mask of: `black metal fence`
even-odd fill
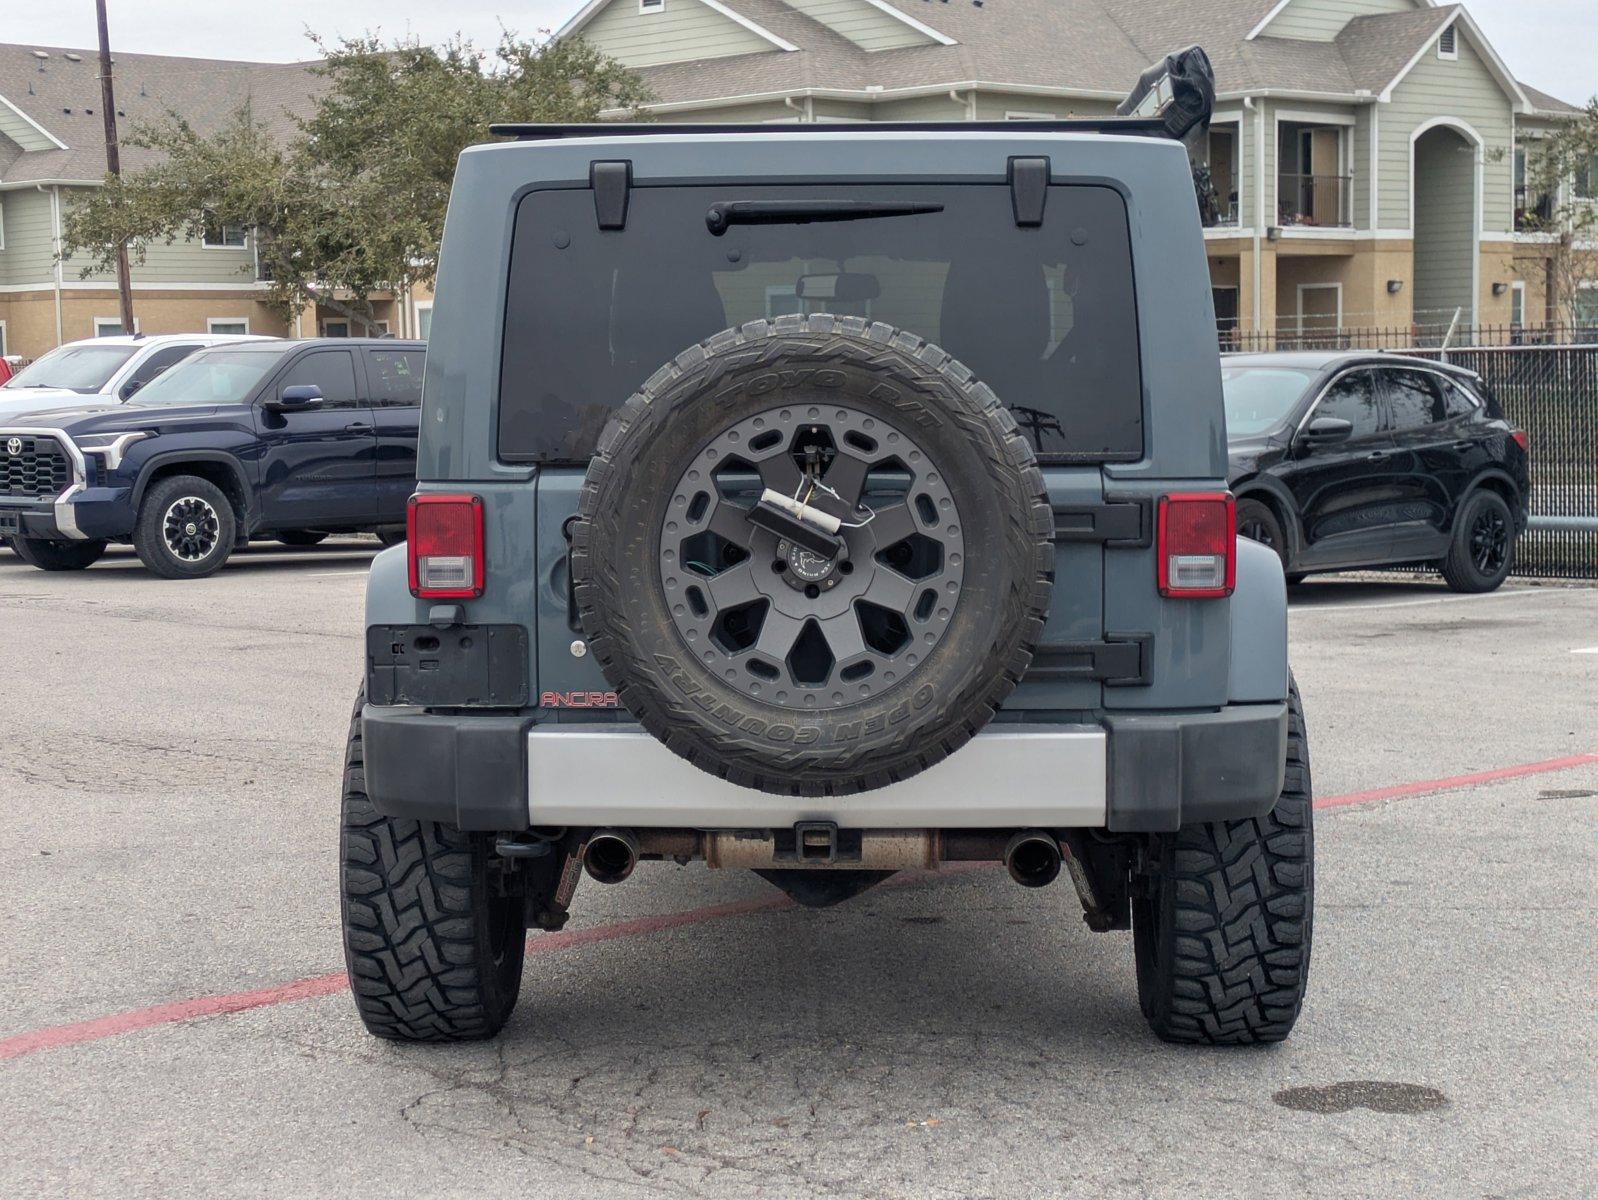
[[[1532,484],[1530,529],[1517,545],[1515,574],[1572,579],[1598,579],[1598,345],[1512,345],[1410,350],[1413,354],[1446,361],[1478,373],[1497,397],[1508,419],[1527,433]]]
[[[1456,347],[1559,346],[1598,345],[1598,325],[1557,323],[1534,327],[1513,324],[1493,325],[1411,324],[1399,326],[1322,329],[1238,330],[1233,322],[1225,322],[1217,332],[1222,351],[1262,352],[1304,350],[1406,350],[1441,346]]]

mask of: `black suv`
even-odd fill
[[[1501,584],[1512,566],[1515,540],[1527,527],[1530,488],[1526,435],[1505,420],[1497,402],[1477,374],[1454,366],[1389,353],[1306,352],[1227,356],[1222,362],[1231,473],[1239,533],[1273,547],[1281,557],[1291,583],[1312,572],[1403,564],[1434,564],[1454,590],[1488,592]]]
[[[166,578],[200,578],[219,570],[235,546],[257,535],[295,546],[312,545],[333,532],[375,531],[387,541],[402,541],[407,499],[413,489],[425,343],[389,339],[320,339],[231,345],[202,351],[174,367],[117,409],[69,410],[32,414],[0,432],[0,532],[26,562],[45,570],[81,570],[99,559],[110,541],[131,541],[145,567]]]

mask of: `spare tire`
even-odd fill
[[[668,748],[714,775],[768,792],[803,795],[848,794],[907,779],[958,749],[986,724],[1025,672],[1042,629],[1053,582],[1052,514],[1035,457],[1000,400],[945,351],[901,330],[856,318],[797,314],[723,331],[664,365],[611,417],[587,472],[572,536],[571,571],[587,644],[622,703]],[[834,552],[818,553],[748,519],[767,488],[841,521]]]

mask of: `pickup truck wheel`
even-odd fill
[[[283,545],[293,547],[311,547],[319,544],[329,536],[328,532],[312,530],[286,530],[274,533],[272,537]]]
[[[1512,567],[1515,535],[1515,521],[1508,505],[1498,493],[1482,489],[1468,496],[1458,510],[1449,552],[1440,567],[1445,581],[1452,590],[1465,593],[1491,592],[1503,583]]]
[[[488,1038],[501,1030],[515,1005],[522,976],[527,928],[523,895],[507,884],[490,835],[468,833],[437,823],[387,817],[378,812],[366,794],[361,719],[365,688],[357,697],[347,743],[343,788],[341,850],[342,920],[347,970],[360,1017],[370,1034],[395,1041],[440,1042]]]
[[[107,549],[107,542],[100,540],[67,542],[18,537],[12,540],[11,545],[17,555],[26,563],[39,569],[52,572],[82,570],[99,560]]]
[[[1053,578],[1052,512],[1033,453],[1000,399],[946,352],[908,333],[858,318],[815,315],[754,322],[718,334],[659,369],[611,419],[588,470],[572,535],[574,595],[590,647],[621,702],[668,748],[711,774],[771,793],[845,795],[909,778],[954,752],[986,724],[1025,671],[1043,627]],[[795,531],[770,515],[773,494],[799,514],[821,512],[834,532],[818,541],[814,521]]]
[[[193,579],[211,575],[223,566],[235,545],[236,523],[231,503],[221,489],[206,479],[194,476],[172,476],[158,481],[145,493],[132,537],[140,561],[153,573],[167,579]]]
[[[1143,1013],[1157,1036],[1172,1043],[1255,1044],[1282,1041],[1290,1033],[1304,999],[1310,958],[1313,890],[1312,788],[1308,748],[1296,685],[1290,683],[1288,746],[1283,790],[1270,814],[1254,819],[1193,825],[1153,839],[1146,893],[1133,901],[1133,925],[1139,996]]]

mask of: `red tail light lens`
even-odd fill
[[[1227,492],[1171,494],[1160,498],[1157,520],[1158,587],[1162,596],[1197,599],[1229,597],[1235,586],[1236,556],[1235,499]]]
[[[1511,437],[1522,450],[1529,452],[1529,437],[1525,430],[1517,429],[1512,432]]]
[[[410,590],[417,598],[432,599],[476,598],[482,595],[484,583],[484,527],[482,498],[474,495],[416,494],[409,499],[407,521]]]

